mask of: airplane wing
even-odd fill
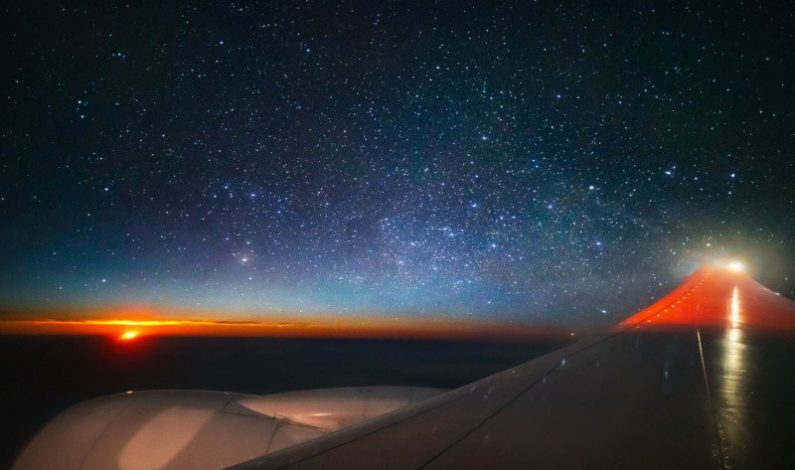
[[[671,294],[622,323],[612,334],[584,341],[406,409],[239,465],[236,469],[283,469],[374,468],[382,469],[523,468],[795,468],[792,447],[795,421],[795,347],[791,334],[795,329],[795,304],[761,286],[745,274],[717,267],[699,269]]]
[[[268,396],[252,396],[217,392],[161,391],[106,397],[79,404],[60,414],[30,442],[12,468],[106,469],[111,468],[216,468],[237,464],[234,469],[303,469],[592,468],[795,468],[791,445],[795,420],[795,303],[764,288],[748,276],[719,266],[699,269],[669,295],[621,323],[609,334],[589,339],[444,394],[438,390],[398,387],[316,390]]]

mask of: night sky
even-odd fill
[[[754,3],[582,2],[226,2],[197,6],[175,2],[107,2],[91,3],[11,2],[3,7],[4,64],[0,172],[0,314],[10,319],[20,311],[147,304],[168,316],[169,308],[196,308],[230,320],[239,312],[270,312],[293,320],[309,314],[493,320],[506,322],[610,324],[669,290],[699,264],[739,253],[754,266],[757,278],[786,295],[795,296],[795,157],[795,11],[786,2]]]

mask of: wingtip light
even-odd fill
[[[730,271],[736,273],[742,273],[746,272],[746,268],[745,264],[741,261],[737,260],[730,260],[725,263],[725,268]]]

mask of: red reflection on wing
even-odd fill
[[[621,322],[620,326],[651,327],[680,326],[754,329],[778,331],[795,331],[795,302],[781,296],[764,287],[746,274],[719,267],[706,267],[696,271],[672,292],[654,304]]]

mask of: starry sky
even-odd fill
[[[4,6],[4,102],[0,133],[0,316],[11,317],[17,310],[135,305],[203,309],[224,320],[240,312],[271,312],[293,320],[309,314],[419,318],[483,319],[509,323],[610,324],[668,291],[700,263],[738,252],[749,260],[761,281],[789,296],[794,296],[795,192],[794,11],[783,2],[582,2],[348,1],[254,2],[7,2]]]

